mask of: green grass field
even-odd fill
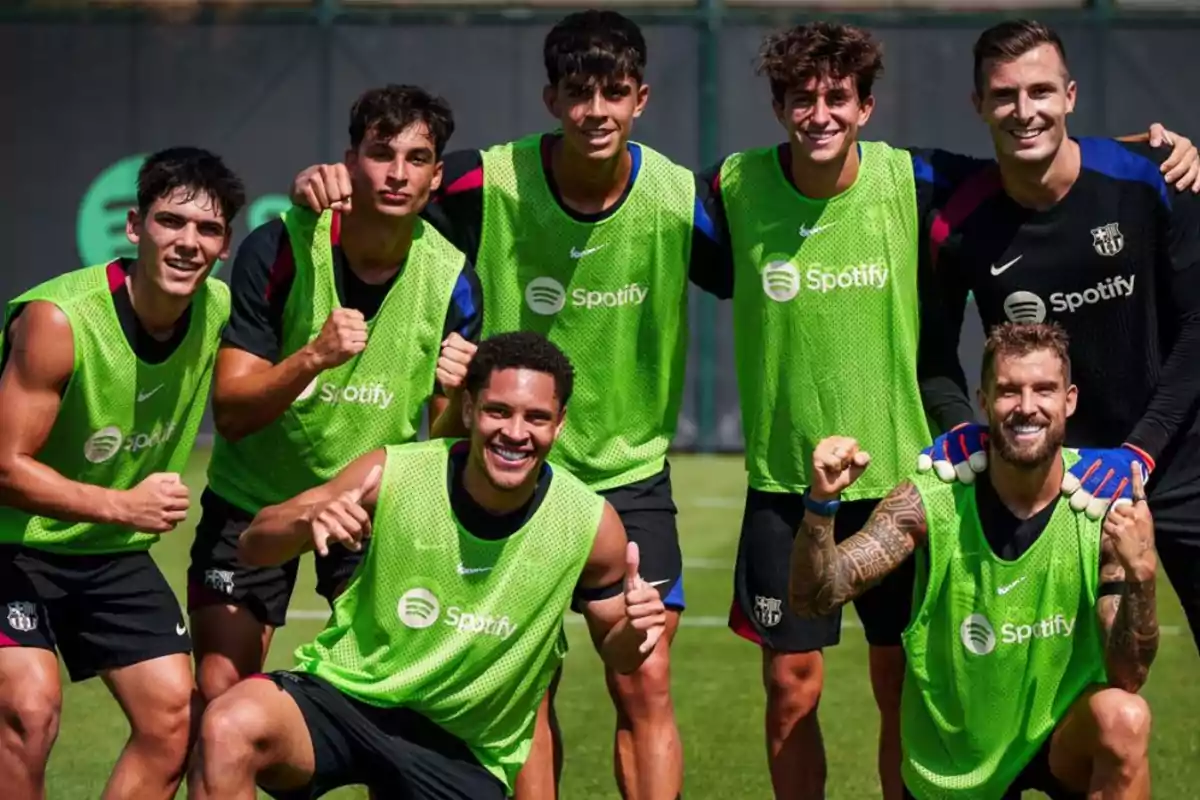
[[[763,701],[757,648],[733,635],[725,627],[745,483],[740,457],[680,457],[673,459],[673,475],[685,558],[688,610],[674,646],[673,673],[674,696],[685,749],[685,796],[692,798],[770,798],[762,740]],[[1195,683],[1200,665],[1175,597],[1164,580],[1159,613],[1166,633],[1146,691],[1155,715],[1153,751],[1156,798],[1193,798],[1200,781],[1200,694]],[[827,685],[820,709],[829,762],[829,798],[845,800],[878,797],[874,752],[877,722],[866,673],[866,646],[849,610],[842,645],[827,652]],[[599,663],[583,628],[573,619],[569,628],[572,646],[559,696],[559,714],[565,736],[566,760],[562,795],[567,800],[616,797],[610,764],[612,714]],[[124,718],[99,679],[66,687],[60,735],[50,763],[48,793],[50,800],[95,800],[128,733]],[[293,647],[317,633],[326,607],[313,590],[313,571],[310,559],[303,566],[291,607],[303,617],[292,621],[277,635],[268,665],[273,668],[290,666]],[[186,525],[162,539],[153,551],[182,601],[187,560],[195,514]],[[197,452],[185,478],[193,491],[193,508],[197,510],[207,452]],[[343,790],[338,799],[365,797],[365,792]]]

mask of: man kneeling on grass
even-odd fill
[[[249,564],[283,563],[311,548],[323,557],[336,542],[356,551],[367,534],[373,539],[363,561],[334,605],[332,619],[316,640],[297,649],[297,669],[239,683],[208,706],[188,784],[193,800],[254,800],[256,784],[278,799],[314,798],[342,785],[365,784],[381,796],[401,796],[415,800],[498,800],[508,795],[530,751],[537,709],[566,650],[561,621],[574,596],[579,600],[595,644],[605,662],[623,674],[638,669],[664,633],[667,613],[659,593],[639,576],[639,554],[612,507],[569,473],[544,461],[563,425],[574,374],[565,354],[538,333],[500,334],[481,343],[467,371],[462,410],[470,441],[441,440],[382,448],[360,457],[329,483],[261,511],[240,538],[240,556]]]
[[[1114,480],[1131,480],[1133,501],[1118,501],[1101,521],[1073,511],[1061,492],[1062,474],[1077,457],[1062,447],[1066,421],[1075,409],[1077,389],[1071,383],[1066,334],[1055,325],[1006,323],[994,329],[985,346],[979,400],[991,429],[988,473],[972,484],[947,484],[922,473],[896,487],[879,505],[862,531],[836,546],[832,528],[840,494],[862,474],[871,460],[853,439],[835,436],[823,440],[814,452],[813,482],[805,496],[806,512],[793,549],[790,589],[793,610],[802,616],[824,615],[853,599],[916,553],[917,578],[913,617],[902,638],[908,663],[901,712],[906,795],[913,798],[1010,798],[1032,788],[1056,798],[1150,798],[1150,710],[1139,694],[1157,650],[1159,635],[1155,606],[1156,550],[1140,469]]]

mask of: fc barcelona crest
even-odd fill
[[[1123,235],[1119,229],[1118,223],[1114,222],[1091,230],[1093,237],[1093,247],[1099,255],[1109,257],[1117,255],[1123,249],[1124,241]]]

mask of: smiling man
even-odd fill
[[[645,577],[660,591],[669,609],[668,635],[635,676],[607,672],[607,685],[616,709],[615,773],[623,796],[637,800],[672,800],[682,791],[682,749],[671,699],[669,646],[684,606],[682,561],[666,450],[675,434],[683,392],[687,342],[688,280],[706,286],[721,257],[704,204],[708,191],[691,172],[632,139],[633,125],[649,103],[646,42],[638,25],[614,11],[586,11],[567,16],[548,32],[542,48],[547,80],[542,98],[558,129],[480,151],[448,154],[445,185],[426,214],[476,261],[486,297],[485,332],[528,330],[542,333],[569,353],[578,370],[578,397],[552,457],[601,494],[615,507],[631,540],[639,545]],[[530,762],[517,785],[519,800],[547,800],[556,796],[557,730],[546,707]],[[308,168],[297,179],[292,198],[316,208],[345,208],[350,186],[343,167],[327,165]]]
[[[944,483],[930,474],[901,481],[879,504],[861,530],[838,544],[834,532],[840,498],[869,468],[871,457],[854,438],[834,436],[820,442],[812,455],[810,502],[799,527],[791,562],[790,591],[792,610],[805,617],[820,618],[877,584],[907,561],[917,563],[913,620],[902,636],[908,665],[902,705],[905,797],[993,800],[1036,789],[1058,800],[1104,797],[1116,800],[1149,800],[1150,709],[1139,693],[1158,649],[1155,536],[1139,470],[1129,473],[1133,498],[1112,509],[1103,523],[1073,510],[1060,491],[1062,478],[1077,456],[1062,449],[1067,423],[1078,402],[1065,333],[1057,325],[1004,323],[993,330],[984,348],[979,403],[991,426],[989,471],[972,485]]]
[[[0,601],[8,610],[0,622],[0,784],[7,799],[42,799],[47,761],[58,731],[62,699],[56,647],[73,682],[100,675],[129,720],[132,732],[102,794],[104,800],[174,798],[188,752],[193,686],[188,633],[175,596],[147,550],[186,518],[190,492],[178,477],[188,461],[205,408],[220,337],[231,305],[226,285],[208,277],[215,263],[228,255],[232,223],[245,200],[242,182],[213,153],[193,148],[174,148],[149,156],[137,175],[137,208],[129,212],[126,230],[137,257],[70,272],[34,288],[7,304],[0,389]]]
[[[768,36],[761,49],[760,70],[768,79],[773,110],[787,137],[783,143],[731,155],[707,173],[713,222],[731,251],[727,267],[709,289],[733,300],[734,338],[749,485],[738,555],[730,627],[762,648],[768,758],[776,797],[821,796],[826,778],[826,764],[817,710],[823,684],[823,649],[841,641],[841,608],[823,618],[803,619],[787,612],[787,559],[797,526],[809,507],[810,456],[819,441],[836,430],[853,435],[874,455],[873,471],[849,489],[837,519],[835,538],[842,540],[863,526],[878,501],[911,469],[913,456],[930,442],[924,392],[932,340],[918,333],[928,314],[920,288],[929,274],[922,239],[927,218],[960,182],[979,168],[979,160],[931,149],[902,149],[858,139],[874,110],[873,87],[883,68],[881,48],[865,29],[817,21]],[[912,571],[907,562],[854,600],[869,648],[870,678],[881,715],[879,769],[884,798],[901,798],[900,698],[905,675],[901,635],[910,618]],[[1190,189],[1198,174],[1193,147],[1179,138],[1166,170]],[[942,430],[960,421],[949,405],[929,409]]]
[[[457,351],[465,364],[481,325],[481,294],[469,259],[419,217],[442,176],[441,154],[455,127],[448,104],[417,87],[391,85],[365,92],[351,108],[345,165],[353,188],[354,214],[314,213],[298,206],[253,231],[241,246],[231,272],[232,314],[216,364],[213,403],[217,435],[189,568],[189,605],[196,645],[198,683],[205,700],[211,700],[240,679],[261,669],[275,628],[283,625],[297,570],[297,561],[255,568],[237,559],[237,538],[260,509],[327,481],[356,457],[377,447],[414,440],[427,407],[434,436],[461,429],[453,385],[444,394],[435,392],[439,352]],[[319,593],[331,600],[351,575],[361,555],[336,546],[316,563]]]
[[[1163,565],[1183,605],[1197,643],[1200,647],[1200,394],[1200,204],[1191,192],[1174,192],[1160,175],[1161,154],[1144,144],[1067,136],[1067,119],[1075,107],[1077,92],[1059,35],[1041,23],[1017,19],[982,32],[975,46],[975,107],[991,133],[996,157],[946,200],[931,222],[930,244],[941,308],[923,316],[923,335],[939,358],[928,363],[950,405],[957,397],[958,422],[972,419],[957,349],[967,293],[972,291],[985,330],[1004,321],[1056,321],[1071,334],[1073,362],[1082,400],[1067,429],[1067,443],[1083,456],[1067,477],[1063,490],[1075,492],[1072,503],[1098,518],[1113,498],[1129,497],[1131,463],[1149,474],[1149,502],[1154,513]],[[980,425],[954,433],[965,442],[979,442]]]
[[[628,541],[613,506],[563,469],[546,463],[573,393],[573,368],[563,352],[537,333],[500,334],[481,343],[467,373],[462,415],[471,435],[466,443],[444,440],[378,449],[358,459],[330,482],[260,513],[242,536],[242,552],[249,563],[284,564],[306,550],[371,543],[356,578],[335,602],[331,621],[313,642],[299,647],[297,670],[241,682],[207,710],[189,785],[192,800],[254,800],[256,783],[279,799],[319,797],[340,785],[364,783],[377,795],[429,800],[499,800],[509,795],[531,748],[538,709],[566,651],[561,619],[574,598],[606,666],[624,675],[637,670],[665,634],[666,610],[659,593],[640,576],[638,547]]]

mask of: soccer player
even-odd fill
[[[469,260],[418,215],[442,177],[441,155],[455,125],[447,103],[414,86],[391,85],[366,91],[351,108],[345,163],[352,187],[355,213],[314,212],[296,206],[253,231],[241,245],[231,273],[232,313],[218,357],[214,382],[214,412],[217,434],[189,567],[189,604],[196,644],[198,683],[204,698],[209,701],[244,677],[261,669],[274,630],[283,625],[297,570],[297,561],[254,567],[237,558],[237,539],[258,510],[321,484],[366,451],[415,439],[427,406],[434,436],[459,429],[462,415],[450,407],[457,390],[434,393],[440,350],[458,350],[465,365],[481,326],[481,292]],[[362,554],[339,547],[316,562],[319,593],[331,600],[352,573]]]
[[[720,256],[703,203],[708,193],[691,172],[631,139],[633,122],[645,109],[651,89],[644,79],[647,49],[640,29],[624,16],[605,10],[567,15],[546,37],[543,55],[548,77],[543,100],[561,129],[485,150],[448,154],[444,187],[428,213],[477,264],[486,299],[484,333],[523,330],[541,332],[570,355],[578,370],[578,390],[571,417],[552,457],[613,504],[631,540],[640,546],[642,575],[661,592],[669,611],[668,635],[634,675],[607,670],[607,684],[617,709],[616,772],[623,795],[638,800],[673,800],[682,788],[682,752],[670,694],[669,645],[684,607],[681,557],[666,453],[676,429],[686,363],[688,278],[702,282]],[[349,186],[342,168],[329,165],[309,168],[297,177],[292,199],[315,208],[344,208]],[[549,712],[544,710],[534,754],[518,785],[517,797],[544,800],[555,796],[555,744],[550,742]]]
[[[958,421],[972,420],[956,351],[967,293],[972,290],[985,330],[1005,320],[1058,322],[1071,334],[1073,364],[1082,399],[1066,433],[1068,446],[1080,448],[1081,458],[1063,484],[1074,505],[1099,518],[1113,498],[1129,497],[1131,464],[1149,473],[1149,501],[1155,516],[1163,562],[1200,646],[1200,429],[1197,415],[1200,381],[1200,203],[1190,192],[1174,193],[1159,174],[1160,154],[1143,144],[1068,138],[1066,120],[1077,99],[1061,40],[1044,24],[1022,20],[1003,23],[982,33],[974,47],[976,108],[991,132],[997,162],[984,164],[942,207],[932,221],[930,243],[942,310],[926,316],[924,337],[943,347],[939,364],[943,402],[958,405]],[[979,450],[980,426],[957,430],[951,441]]]
[[[853,434],[876,458],[872,473],[849,490],[834,533],[839,542],[863,526],[877,502],[910,470],[912,455],[931,442],[921,390],[927,344],[920,331],[921,222],[960,178],[977,168],[977,161],[940,151],[895,149],[883,143],[858,141],[858,132],[873,113],[873,84],[882,67],[880,48],[862,28],[820,22],[799,26],[766,39],[759,68],[769,79],[775,113],[788,135],[786,143],[732,155],[705,175],[712,188],[712,220],[731,253],[726,274],[710,282],[711,291],[733,299],[735,347],[749,483],[735,578],[730,628],[763,648],[768,757],[775,794],[781,798],[821,796],[827,767],[816,710],[823,685],[823,649],[840,642],[840,609],[821,619],[802,619],[786,612],[787,557],[805,508],[803,493],[812,480],[808,466],[815,444],[834,431]],[[901,797],[900,699],[904,673],[901,633],[910,619],[912,567],[906,564],[854,601],[868,641],[872,688],[881,713],[879,768],[885,798]],[[1192,183],[1196,177],[1195,148],[1176,139],[1185,174],[1171,176]],[[962,420],[934,418],[943,430]]]
[[[1130,472],[1133,501],[1114,506],[1103,523],[1071,509],[1060,488],[1065,469],[1078,456],[1063,450],[1066,424],[1078,401],[1065,332],[1053,325],[1006,323],[994,329],[985,346],[979,404],[990,424],[989,469],[971,486],[920,474],[899,484],[883,499],[861,530],[837,545],[834,532],[840,499],[868,469],[871,457],[853,438],[834,436],[820,442],[812,456],[812,478],[792,557],[791,598],[795,612],[817,618],[842,605],[910,561],[917,562],[916,612],[904,635],[907,669],[902,708],[905,795],[917,798],[1001,798],[1032,788],[1055,798],[1098,797],[1142,800],[1150,797],[1150,708],[1138,694],[1157,651],[1159,633],[1155,605],[1156,557],[1153,524],[1137,468]]]
[[[378,449],[356,460],[333,480],[282,504],[263,509],[240,539],[246,561],[282,564],[304,551],[371,540],[365,559],[344,593],[335,600],[332,620],[316,640],[299,648],[297,669],[243,682],[220,697],[206,712],[190,786],[193,800],[253,798],[255,782],[278,798],[316,797],[340,785],[366,782],[374,791],[426,800],[497,800],[508,795],[531,745],[537,710],[565,652],[561,618],[575,597],[605,664],[622,674],[635,671],[665,633],[666,610],[659,593],[640,576],[638,545],[628,542],[616,510],[565,469],[545,463],[572,395],[572,366],[561,350],[536,333],[502,334],[482,342],[468,370],[462,412],[470,430],[469,442],[442,440]]]
[[[148,156],[137,177],[137,207],[129,211],[125,230],[137,256],[70,272],[41,284],[9,302],[6,309],[0,381],[0,601],[7,611],[0,623],[0,784],[5,798],[28,800],[45,797],[44,775],[59,726],[62,697],[56,649],[74,683],[99,675],[129,720],[131,734],[103,792],[104,800],[172,798],[183,774],[188,751],[193,685],[188,632],[176,597],[147,550],[187,517],[190,489],[180,481],[203,416],[221,331],[229,316],[230,300],[226,285],[208,277],[215,263],[228,255],[233,221],[245,201],[243,184],[215,154],[194,148],[171,148]]]

